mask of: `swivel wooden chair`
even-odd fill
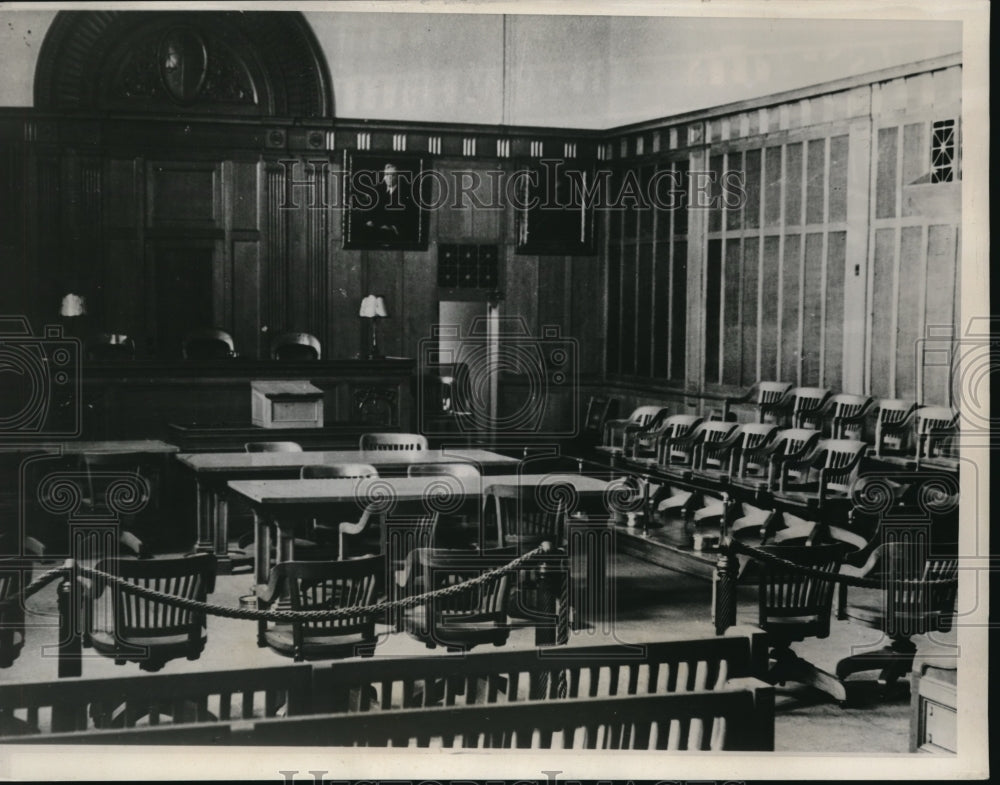
[[[268,584],[258,598],[263,607],[269,607],[285,597],[292,611],[332,610],[349,607],[372,605],[383,570],[383,560],[378,555],[359,559],[330,561],[289,561],[276,564],[270,574]],[[375,615],[359,614],[355,616],[312,621],[308,620],[272,623],[262,621],[258,623],[258,640],[280,654],[292,657],[296,661],[373,655],[375,642]]]
[[[958,558],[952,555],[933,554],[929,545],[916,541],[884,542],[875,549],[864,565],[844,565],[842,571],[847,575],[882,576],[883,588],[879,590],[856,590],[843,586],[840,591],[839,617],[860,625],[883,631],[890,639],[890,644],[879,649],[849,656],[839,661],[836,670],[837,677],[842,680],[855,673],[872,670],[879,671],[877,682],[884,689],[889,688],[910,670],[916,649],[911,637],[929,633],[950,631],[953,623],[957,590]]]
[[[791,567],[761,561],[758,566],[759,625],[767,632],[771,646],[770,657],[774,662],[764,679],[773,685],[792,681],[809,685],[826,692],[839,701],[846,700],[846,693],[838,679],[797,656],[790,648],[793,643],[810,637],[829,638],[835,582],[807,575]],[[762,550],[800,566],[818,570],[833,577],[839,573],[845,547],[838,544],[805,546],[764,546]]]
[[[198,659],[207,641],[205,613],[171,605],[164,601],[151,599],[129,592],[127,588],[96,576],[83,587],[85,629],[84,642],[119,665],[135,661],[143,671],[156,672],[174,658]],[[198,554],[189,557],[141,559],[114,558],[99,561],[96,566],[97,571],[119,576],[130,583],[182,598],[204,602],[215,586],[216,559],[213,554]],[[108,609],[97,605],[107,590],[110,596],[110,619],[99,611]]]

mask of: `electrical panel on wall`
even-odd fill
[[[498,246],[494,245],[454,244],[443,244],[438,247],[438,287],[448,289],[483,289],[492,290],[499,286]]]

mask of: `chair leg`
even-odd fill
[[[854,673],[875,670],[880,671],[879,682],[887,684],[896,680],[910,670],[916,649],[915,645],[907,638],[894,639],[890,645],[879,649],[850,656],[838,662],[836,672],[838,678],[843,679]]]
[[[764,680],[772,684],[783,684],[788,681],[810,686],[825,693],[840,703],[846,702],[847,694],[845,686],[839,678],[818,668],[792,651],[789,643],[777,643],[771,654],[776,661]]]

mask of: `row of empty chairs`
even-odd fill
[[[774,665],[771,681],[803,681],[844,699],[844,678],[859,670],[880,670],[880,682],[891,684],[909,669],[915,647],[909,639],[914,635],[951,629],[956,584],[893,584],[893,580],[949,580],[958,573],[953,545],[957,537],[957,495],[930,506],[932,545],[881,541],[876,519],[861,526],[854,516],[854,495],[863,492],[862,459],[905,455],[936,457],[948,453],[957,430],[957,414],[947,407],[919,406],[913,402],[874,399],[776,383],[762,383],[745,395],[727,402],[754,405],[754,423],[704,419],[694,415],[671,415],[665,406],[638,407],[629,418],[605,420],[599,450],[623,460],[617,465],[643,479],[652,487],[646,514],[682,514],[695,534],[721,524],[725,513],[730,534],[794,563],[835,574],[887,578],[882,598],[873,602],[869,594],[853,591],[848,602],[848,588],[759,562],[752,571],[759,579],[760,625],[772,635]],[[833,598],[837,597],[837,617],[888,632],[891,643],[883,649],[844,658],[833,674],[824,673],[791,654],[790,643],[808,637],[828,637]],[[894,472],[895,504],[915,504],[918,477],[907,487],[907,472]],[[875,444],[865,441],[873,415]],[[607,409],[607,401],[599,401],[597,409]],[[752,562],[742,556],[744,570]]]
[[[227,331],[210,328],[193,331],[185,336],[181,349],[182,358],[186,360],[201,361],[228,359],[238,357],[234,340]],[[304,332],[284,332],[271,339],[269,350],[271,359],[290,361],[301,361],[320,360],[322,355],[321,344],[315,336]],[[136,348],[134,339],[127,335],[100,333],[87,342],[87,356],[96,362],[127,361],[135,358]]]
[[[866,440],[866,421],[874,417],[872,439],[874,456],[904,456],[912,453],[918,460],[949,455],[958,429],[958,413],[948,407],[921,405],[901,399],[881,399],[845,393],[833,394],[830,390],[761,382],[744,397],[729,399],[728,403],[748,403],[754,409],[756,422],[794,428],[816,430],[833,439]],[[641,461],[665,463],[663,441],[677,437],[679,431],[686,431],[701,423],[703,419],[695,415],[671,414],[667,406],[645,405],[636,408],[627,419],[604,419],[602,426],[602,442],[596,447],[599,451]]]

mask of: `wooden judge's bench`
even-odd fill
[[[355,447],[362,432],[375,430],[412,431],[414,424],[414,360],[409,358],[293,362],[236,358],[206,362],[189,361],[173,363],[138,361],[83,365],[81,389],[83,439],[158,438],[176,445],[184,452],[241,450],[247,441],[274,439],[298,441],[306,449]],[[321,392],[323,426],[266,428],[252,423],[252,382],[294,381],[307,383]]]

